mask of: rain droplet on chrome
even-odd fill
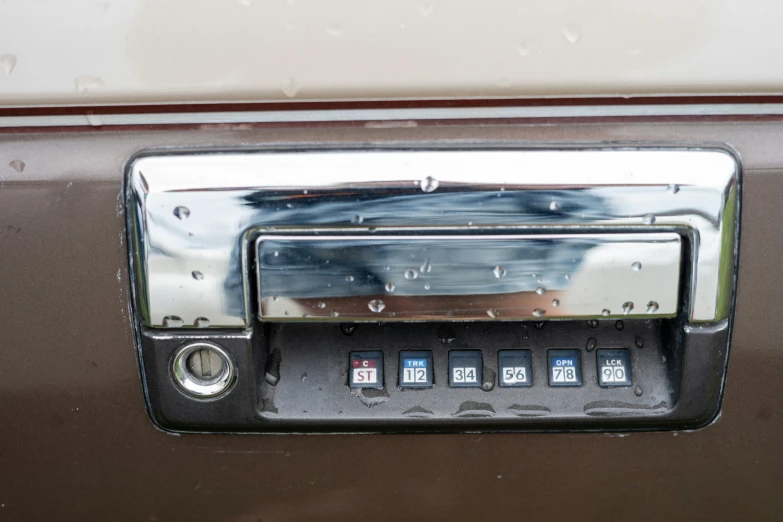
[[[535,292],[539,295],[543,295],[546,291],[546,289],[542,287],[538,287]]]
[[[204,328],[204,327],[208,327],[210,326],[210,322],[208,318],[204,317],[198,317],[194,322],[194,326]]]
[[[383,311],[386,305],[385,304],[382,300],[374,299],[376,300],[371,300],[368,304],[369,309],[373,312],[375,313],[379,313]]]
[[[351,222],[354,224],[362,224],[364,219],[361,215],[356,215],[352,218]]]
[[[318,304],[318,308],[321,309],[327,308],[326,307],[326,303],[324,302],[319,302]]]
[[[431,176],[428,176],[422,180],[421,180],[420,184],[421,190],[427,193],[433,192],[437,189],[439,185],[439,181]]]
[[[545,315],[546,311],[542,309],[538,308],[535,308],[532,313],[534,317],[541,317]]]
[[[498,317],[499,313],[496,309],[491,309],[487,310],[487,315],[492,318],[494,319]]]
[[[345,278],[346,282],[350,282],[349,283],[354,281],[354,276],[352,275],[347,275]]]
[[[8,165],[14,170],[19,173],[23,172],[26,166],[25,162],[20,160],[12,160]]]
[[[657,312],[659,308],[659,304],[655,301],[651,301],[647,303],[646,308],[646,312],[649,313],[653,313]]]
[[[173,211],[174,217],[175,215],[178,219],[183,220],[188,218],[190,214],[190,210],[186,207],[182,206],[177,206]]]
[[[337,317],[339,316],[339,312],[335,310],[334,309],[331,313],[331,314],[333,317]]]
[[[675,184],[669,184],[666,190],[672,194],[675,194],[679,192],[680,188],[679,185]]]
[[[560,303],[561,302],[557,299],[553,299],[552,302],[552,306],[555,307],[559,307]]]
[[[507,273],[505,268],[499,265],[498,265],[494,267],[493,271],[494,277],[498,279],[503,278],[506,274]]]
[[[198,271],[192,271],[192,275],[193,279],[198,280],[203,280],[204,278],[204,276],[202,272]]]
[[[634,303],[629,301],[630,302],[625,302],[622,306],[622,313],[626,315],[630,314],[634,307]]]
[[[421,266],[419,270],[422,274],[426,274],[431,272],[432,267],[430,262],[428,258]]]
[[[560,210],[560,205],[558,202],[554,201],[552,201],[549,206],[549,208],[551,211],[555,211]]]
[[[631,266],[634,271],[640,271],[642,268],[642,264],[639,262],[634,262]]]
[[[593,337],[591,337],[587,340],[585,348],[587,352],[591,352],[596,349],[597,344],[597,340]]]
[[[406,271],[404,275],[405,279],[410,280],[414,280],[418,278],[418,273],[415,269],[410,269]]]
[[[424,289],[426,290],[430,290],[431,288],[431,286],[429,282],[428,282],[424,284]]]
[[[279,296],[275,295],[276,296],[272,296],[274,297],[272,298],[274,302],[277,302],[279,300]]]
[[[605,316],[605,317],[610,315],[611,313],[612,312],[608,309],[603,309],[602,311],[602,315]]]
[[[391,293],[392,293],[395,291],[396,287],[393,283],[389,282],[385,285],[385,288],[386,292]]]
[[[163,327],[181,327],[185,324],[181,317],[173,315],[169,316],[165,316],[163,319]]]
[[[647,225],[651,225],[655,223],[656,219],[656,217],[652,214],[647,214],[643,216],[643,223]]]

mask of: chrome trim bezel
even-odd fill
[[[249,151],[175,151],[141,154],[130,162],[128,170],[132,263],[135,271],[136,293],[143,325],[162,328],[166,316],[177,315],[177,306],[198,301],[201,312],[182,313],[184,325],[190,327],[197,317],[208,317],[210,327],[245,327],[251,324],[251,291],[247,279],[251,240],[261,234],[289,234],[316,227],[324,234],[431,233],[458,231],[469,233],[577,233],[684,230],[691,243],[692,260],[688,317],[693,322],[713,322],[729,316],[736,258],[739,165],[733,155],[722,149],[627,148],[523,149],[499,146],[420,147],[357,149],[273,149]],[[523,197],[537,191],[569,195],[598,191],[607,198],[609,211],[629,198],[646,207],[601,215],[561,215],[556,219],[543,210],[527,214],[499,211],[466,224],[455,210],[447,221],[427,226],[434,196],[458,193],[485,196],[505,190],[504,197]],[[364,220],[373,226],[352,225],[342,214],[354,212],[347,202],[336,216],[318,221],[310,209],[308,219],[269,220],[267,214],[249,215],[243,196],[273,194],[284,204],[309,193],[320,198],[348,191],[355,196],[387,194],[386,198],[411,198],[417,202],[412,212]],[[228,202],[221,212],[212,214],[223,237],[210,249],[177,231],[165,199],[173,197],[189,206],[218,201]],[[221,271],[209,292],[160,287],[160,273],[149,264],[167,259],[186,276],[195,268],[187,262],[202,259],[217,254]],[[434,193],[423,192],[417,185],[436,164],[440,186]],[[195,238],[206,231],[202,228],[188,232]],[[310,197],[314,210],[323,200]],[[672,185],[676,194],[663,196]],[[480,160],[483,169],[472,171]],[[648,222],[648,215],[656,216],[654,223]]]

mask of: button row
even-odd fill
[[[483,361],[482,352],[478,350],[451,350],[449,354],[449,387],[480,387],[483,382]],[[399,357],[399,386],[405,388],[429,388],[433,386],[433,360],[431,351],[401,351]],[[552,387],[583,386],[581,355],[579,350],[557,350],[547,351],[548,369],[548,384]],[[598,384],[603,387],[632,386],[629,349],[601,349],[597,351],[598,375]],[[532,363],[530,350],[498,350],[499,383],[500,387],[523,387],[532,386]],[[379,388],[383,386],[383,353],[379,351],[350,352],[349,386],[353,388]]]

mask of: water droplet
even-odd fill
[[[376,300],[371,300],[368,304],[369,309],[373,312],[375,313],[379,313],[383,311],[385,307],[385,303],[381,300],[375,299]]]
[[[610,315],[611,313],[612,312],[608,309],[603,309],[602,311],[602,315],[605,316],[605,317]]]
[[[640,336],[636,335],[634,341],[637,348],[643,348],[644,346],[644,342],[642,338]]]
[[[424,289],[426,290],[430,290],[431,288],[431,286],[429,282],[428,282],[424,284]]]
[[[643,216],[643,223],[647,225],[651,225],[655,223],[656,219],[656,217],[652,214],[647,214]]]
[[[521,42],[521,43],[517,45],[517,51],[520,56],[529,56],[531,53],[531,49],[530,45],[525,42]]]
[[[507,273],[505,268],[499,265],[494,267],[493,271],[494,277],[498,279],[503,278],[506,274]]]
[[[587,340],[585,348],[587,352],[591,352],[595,349],[597,345],[597,340],[593,337],[591,337]]]
[[[557,299],[553,299],[552,302],[552,306],[555,307],[559,307],[560,303],[561,302]]]
[[[647,303],[646,308],[646,312],[649,313],[653,313],[657,312],[659,308],[659,304],[655,301],[651,301]]]
[[[396,287],[393,283],[389,282],[385,285],[385,289],[388,293],[392,293],[395,291]]]
[[[439,184],[438,180],[430,176],[429,176],[421,180],[420,184],[421,190],[427,193],[433,192],[438,188]]]
[[[639,262],[634,262],[631,266],[634,271],[640,271],[642,268],[642,264]]]
[[[546,323],[542,321],[540,322],[538,322],[534,323],[534,327],[538,330],[542,330],[544,327]]]
[[[629,301],[630,302],[625,302],[622,306],[622,313],[626,315],[630,314],[634,307],[634,303]]]
[[[331,314],[333,317],[337,317],[339,316],[339,312],[335,310],[334,309],[331,313]]]
[[[425,274],[430,273],[432,268],[432,267],[430,262],[428,258],[420,267],[419,271],[421,272],[419,273]]]
[[[282,87],[282,91],[286,97],[290,98],[294,98],[298,93],[301,88],[300,84],[296,78],[287,78],[284,82]]]
[[[333,24],[329,24],[326,29],[327,34],[337,37],[342,36],[343,32],[343,31],[342,27],[338,24],[334,23]]]
[[[388,265],[387,264],[384,268],[385,271],[390,271],[391,269],[392,268]]]
[[[273,256],[275,257],[279,257],[279,253],[278,251],[274,251]]]
[[[306,372],[301,375],[301,382],[303,382],[304,383],[307,379],[308,376]]]
[[[364,218],[360,215],[356,215],[352,218],[351,222],[354,224],[359,224],[363,223]]]
[[[351,336],[356,330],[357,326],[355,324],[351,323],[343,323],[340,325],[340,329],[343,334],[347,336]]]
[[[596,328],[600,325],[599,324],[598,320],[592,319],[586,321],[587,326],[591,328]]]
[[[105,85],[104,81],[101,78],[93,76],[80,76],[75,79],[75,88],[77,92],[81,93],[85,93],[102,89]]]
[[[190,210],[186,207],[182,206],[177,206],[173,211],[173,215],[177,217],[178,219],[183,220],[188,218],[190,214]]]
[[[289,209],[293,208],[293,205],[291,203],[287,203],[286,206]]]
[[[17,63],[17,59],[16,55],[12,54],[0,54],[0,69],[2,69],[6,75],[10,75],[13,71]]]
[[[12,160],[8,165],[14,170],[19,173],[23,172],[26,166],[25,162],[20,160]]]
[[[499,314],[497,310],[493,309],[489,309],[488,311],[487,309],[487,315],[492,318],[495,319]]]
[[[529,331],[527,327],[523,325],[522,328],[522,339],[524,340],[528,340],[529,338]]]
[[[87,111],[85,115],[87,121],[90,126],[95,127],[102,127],[102,121],[100,116],[91,111]]]
[[[534,317],[541,317],[545,315],[546,311],[542,309],[538,308],[535,308],[532,313]]]
[[[680,189],[679,185],[675,184],[669,184],[666,190],[672,194],[674,194],[678,193]]]
[[[180,327],[184,325],[184,321],[178,316],[170,315],[172,316],[165,316],[163,319],[163,327]]]
[[[349,283],[354,281],[354,276],[352,275],[347,275],[345,278],[346,282],[350,282]]]
[[[204,278],[204,276],[202,272],[198,271],[192,271],[192,275],[193,279],[198,280],[203,280]]]
[[[552,211],[556,211],[560,209],[560,206],[558,202],[554,201],[552,201],[549,206],[549,209]]]
[[[319,302],[317,306],[318,306],[319,309],[323,309],[326,308],[326,303],[324,302]]]
[[[570,280],[570,276],[571,278],[570,274],[565,274],[564,277],[565,280]]]
[[[616,320],[615,326],[618,331],[622,331],[624,328],[624,322],[619,320],[617,322]]]
[[[562,34],[570,44],[576,44],[581,38],[581,26],[574,24],[565,24],[562,29]]]
[[[431,3],[425,3],[420,5],[419,10],[420,13],[422,17],[426,18],[432,15],[435,9],[435,5]]]
[[[414,280],[418,278],[418,273],[417,271],[413,269],[408,269],[404,274],[405,279],[410,280]]]
[[[197,327],[205,328],[210,326],[210,322],[208,318],[204,317],[199,317],[194,321],[194,325]]]
[[[274,302],[277,302],[279,300],[279,296],[275,295],[276,296],[272,296],[274,297],[272,298]]]
[[[637,385],[634,389],[634,392],[636,396],[641,396],[643,393],[643,391],[641,387]]]

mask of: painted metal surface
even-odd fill
[[[0,415],[5,420],[0,435],[0,516],[9,520],[216,520],[251,522],[262,520],[470,520],[525,515],[532,519],[603,520],[608,516],[642,521],[716,519],[777,520],[782,510],[783,456],[778,445],[783,424],[783,356],[775,318],[782,281],[779,268],[783,242],[779,226],[783,193],[783,120],[757,123],[750,119],[725,123],[668,122],[664,125],[625,122],[537,125],[492,125],[371,129],[335,125],[326,129],[279,127],[171,132],[138,130],[3,134],[0,140],[0,361]],[[737,309],[722,416],[712,425],[696,432],[608,434],[505,434],[346,436],[172,436],[155,429],[145,412],[128,308],[129,291],[122,194],[123,163],[140,149],[163,145],[186,147],[277,142],[426,141],[488,139],[530,143],[624,141],[689,144],[728,143],[743,159],[744,197]]]
[[[773,1],[754,7],[738,0],[691,0],[686,6],[676,0],[629,4],[618,0],[587,2],[579,0],[493,0],[489,2],[409,0],[388,3],[351,0],[196,0],[185,3],[178,0],[46,0],[40,1],[6,0],[0,4],[0,105],[191,102],[255,100],[447,98],[664,94],[709,93],[782,93],[783,73],[778,65],[783,42],[779,29],[783,6]]]

